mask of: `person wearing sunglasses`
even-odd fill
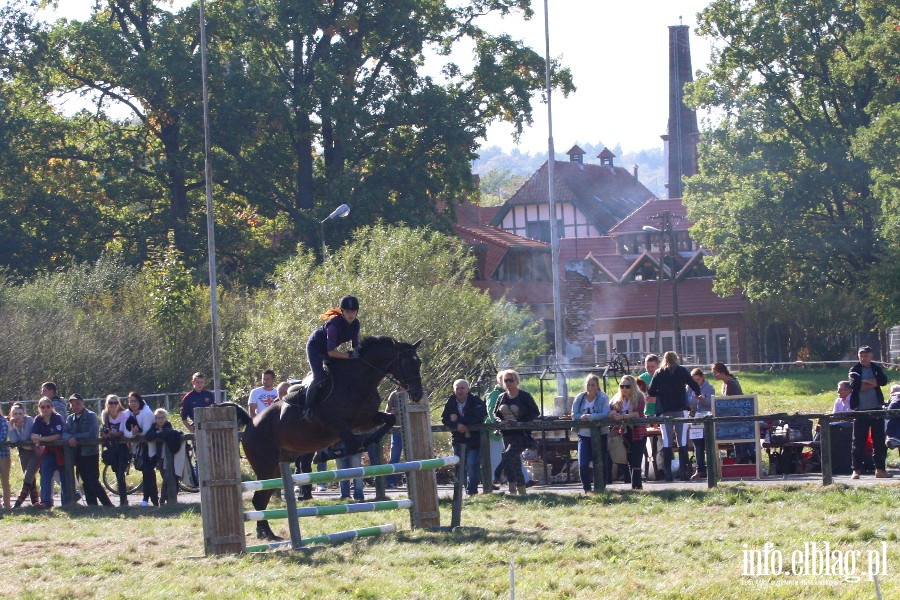
[[[600,390],[600,381],[598,375],[591,373],[585,378],[585,390],[578,395],[573,402],[572,411],[572,420],[577,421],[586,421],[604,419],[608,416],[610,409],[610,400],[607,394]],[[584,492],[588,493],[592,490],[593,471],[591,467],[593,452],[593,447],[590,427],[577,429],[578,441],[578,456],[579,472]],[[609,483],[611,476],[611,464],[608,451],[600,453],[603,458],[604,478]],[[601,426],[601,448],[606,449],[608,442],[609,427]]]
[[[66,472],[63,467],[65,463],[64,458],[63,447],[56,445],[45,445],[49,442],[60,440],[64,431],[64,420],[55,410],[51,399],[45,396],[40,399],[38,406],[39,414],[34,420],[31,436],[31,442],[35,444],[37,452],[40,456],[40,487],[41,505],[46,508],[53,507],[53,474],[59,472],[61,487],[61,502],[64,506],[69,503]]]
[[[102,426],[100,437],[109,441],[109,464],[116,474],[120,508],[128,505],[127,484],[125,477],[125,470],[131,458],[131,454],[127,444],[123,443],[122,439],[125,435],[127,421],[131,413],[123,409],[121,399],[116,394],[111,394],[106,397],[104,409],[101,416]]]
[[[519,389],[519,377],[516,371],[508,369],[502,372],[502,379],[505,390],[498,399],[494,414],[498,421],[505,424],[533,421],[540,416],[540,412],[534,399],[529,393]],[[526,483],[522,468],[521,453],[525,450],[527,443],[526,436],[530,436],[530,431],[520,430],[502,430],[502,435],[504,450],[501,455],[509,487],[509,494],[526,495]]]
[[[620,434],[628,441],[627,456],[631,472],[630,479],[632,489],[642,489],[641,467],[646,445],[647,430],[645,424],[624,424],[632,419],[644,418],[645,414],[646,402],[645,397],[639,387],[638,380],[628,374],[619,381],[619,390],[612,398],[610,410],[610,418],[619,421],[623,421]]]

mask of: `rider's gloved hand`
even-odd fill
[[[360,355],[358,350],[354,348],[349,353],[349,358],[352,359],[356,359],[360,358]]]

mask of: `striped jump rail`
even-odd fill
[[[387,533],[394,533],[398,530],[395,524],[387,524],[385,525],[375,526],[354,530],[350,530],[301,539],[300,546],[307,546],[316,544],[335,543],[339,543],[362,537],[366,537],[379,535]],[[246,546],[246,552],[265,552],[269,550],[291,547],[292,541],[282,541],[265,544],[250,546]]]
[[[374,476],[379,476],[425,470],[432,470],[447,466],[457,465],[460,457],[454,456],[399,463],[378,465],[313,473],[293,474],[293,483],[301,485],[324,483]],[[254,491],[281,489],[283,485],[283,480],[279,478],[266,480],[248,481],[242,483],[244,491]]]
[[[300,517],[312,517],[337,515],[412,508],[413,504],[411,499],[342,504],[321,506],[303,507],[296,509],[295,516]],[[290,512],[286,509],[273,509],[257,511],[244,511],[244,521],[256,521],[272,519],[283,519],[288,518]]]

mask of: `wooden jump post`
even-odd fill
[[[195,410],[199,479],[205,551],[207,555],[261,551],[288,546],[296,549],[314,543],[334,542],[395,531],[397,526],[386,525],[342,532],[305,539],[300,538],[297,517],[366,512],[396,509],[410,509],[411,528],[439,526],[440,522],[436,480],[433,470],[444,466],[458,464],[457,456],[434,458],[427,403],[424,411],[410,411],[418,415],[404,420],[404,443],[408,460],[421,455],[421,459],[401,463],[292,475],[290,463],[281,463],[282,479],[241,482],[236,413],[233,407],[211,407]],[[293,492],[294,484],[322,483],[368,476],[379,476],[407,472],[410,500],[388,501],[317,507],[297,508]],[[288,518],[292,540],[246,547],[243,522],[271,518]],[[287,507],[281,510],[243,511],[242,492],[283,488]]]

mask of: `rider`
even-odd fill
[[[318,385],[327,378],[324,368],[324,357],[345,359],[358,358],[360,324],[358,319],[359,303],[356,297],[347,295],[340,299],[339,307],[330,309],[319,317],[327,322],[311,335],[306,346],[307,355],[313,374],[313,380],[307,388],[303,417],[307,421],[311,421],[311,410],[313,396]],[[340,345],[348,341],[352,342],[352,350],[348,354],[335,349]]]

